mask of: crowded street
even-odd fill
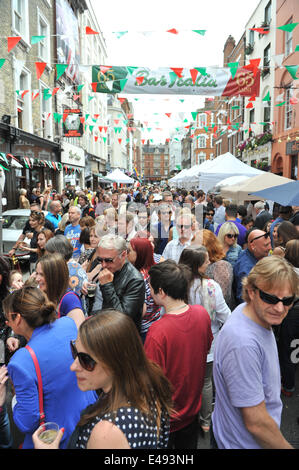
[[[299,450],[299,191],[298,168],[299,140],[299,37],[298,0],[214,0],[212,9],[204,0],[191,0],[185,5],[172,0],[132,3],[115,0],[113,5],[97,0],[14,0],[0,3],[2,31],[0,76],[0,449],[18,456],[38,456],[41,449],[54,457],[68,450],[98,450],[99,464],[134,466],[149,464],[200,464],[204,454],[222,458],[226,450],[245,451],[254,458],[256,450]]]

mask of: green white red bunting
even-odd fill
[[[92,88],[94,92],[106,93],[151,94],[172,94],[222,96],[259,96],[260,86],[260,70],[252,67],[252,70],[248,65],[245,67],[240,67],[236,66],[232,73],[231,68],[213,68],[195,67],[191,69],[183,68],[161,68],[154,70],[144,67],[135,67],[128,71],[128,67],[112,66],[111,67],[103,66],[92,66]]]

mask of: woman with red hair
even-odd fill
[[[229,262],[225,260],[225,253],[222,245],[216,235],[211,231],[207,229],[203,229],[196,232],[191,241],[191,245],[201,245],[206,247],[208,251],[210,263],[206,271],[207,276],[215,281],[220,285],[225,301],[231,310],[236,306],[232,289],[233,277],[233,267]]]
[[[141,336],[144,343],[150,325],[161,317],[161,306],[156,305],[151,295],[149,281],[149,276],[148,271],[155,263],[153,255],[153,244],[146,238],[141,238],[138,237],[131,239],[128,245],[128,259],[142,275],[145,283],[145,300],[141,325]]]

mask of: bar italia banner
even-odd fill
[[[260,88],[260,69],[248,66],[231,68],[220,68],[200,67],[191,69],[183,68],[161,68],[154,70],[145,67],[105,66],[92,66],[92,87],[94,92],[106,93],[151,94],[172,94],[222,96],[259,96]]]

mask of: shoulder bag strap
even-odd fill
[[[38,361],[34,351],[33,350],[30,346],[26,345],[25,347],[29,352],[33,361],[35,368],[37,376],[38,382],[38,391],[39,403],[40,421],[40,425],[44,424],[45,422],[45,415],[43,407],[43,390],[41,373]]]

